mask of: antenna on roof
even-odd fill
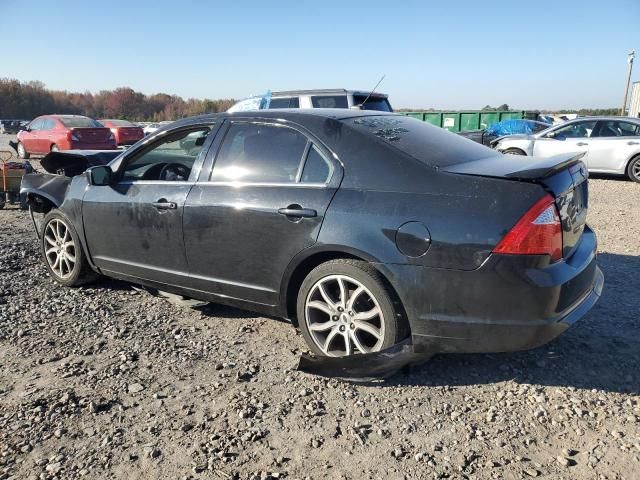
[[[354,107],[352,108],[362,109],[368,100],[373,94],[377,88],[384,79],[386,75],[387,74],[383,74],[379,81],[377,83],[362,103],[358,105],[354,105]]]

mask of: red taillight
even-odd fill
[[[535,204],[504,237],[494,249],[494,253],[527,255],[536,254],[548,254],[553,262],[562,259],[562,233],[560,219],[552,195],[546,195]]]

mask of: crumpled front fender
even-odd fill
[[[20,192],[21,196],[26,196],[27,202],[32,209],[39,213],[46,213],[51,207],[48,203],[41,200],[44,199],[51,203],[54,207],[58,208],[63,202],[69,185],[72,179],[66,176],[40,173],[26,174],[22,179]]]

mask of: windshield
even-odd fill
[[[396,115],[375,116],[371,115],[346,119],[345,122],[362,132],[372,135],[420,161],[434,167],[443,167],[472,161],[496,155],[496,152],[489,148],[430,124],[413,118]]]
[[[65,127],[72,128],[104,128],[102,124],[95,120],[87,117],[80,117],[82,116],[74,117],[68,117],[62,116],[58,117]]]
[[[365,110],[371,110],[389,112],[393,112],[389,102],[387,98],[383,97],[375,96],[371,96],[367,99],[367,95],[358,95],[354,94],[353,99],[354,105],[364,105],[361,107]],[[364,103],[366,99],[366,103],[362,104]]]

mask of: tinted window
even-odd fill
[[[621,121],[601,121],[597,130],[596,137],[607,137],[630,136],[640,136],[640,126],[629,122]]]
[[[29,124],[29,128],[33,131],[41,130],[43,125],[44,119],[37,119],[35,120]]]
[[[472,161],[496,155],[496,152],[489,148],[433,125],[413,118],[396,115],[387,115],[383,116],[371,115],[346,119],[345,122],[360,131],[396,148],[422,162],[430,166],[443,167]]]
[[[367,100],[367,95],[354,95],[354,105],[362,105],[363,110],[370,110],[390,112],[392,111],[391,107],[387,99],[383,97],[370,96]],[[366,103],[362,104],[364,103],[366,99]]]
[[[233,123],[226,134],[217,156],[211,178],[212,181],[225,181],[272,183],[286,183],[295,182],[307,141],[305,136],[290,128],[271,125],[244,123]]]
[[[554,131],[554,138],[586,138],[590,137],[595,127],[596,121],[585,121],[572,123],[568,125],[562,127]]]
[[[87,117],[80,117],[82,116],[74,117],[60,116],[59,118],[63,125],[68,128],[103,128],[102,124],[95,120]]]
[[[314,145],[312,145],[307,156],[301,179],[301,182],[310,183],[327,183],[331,177],[333,167],[331,163],[326,159]]]
[[[312,106],[315,108],[348,108],[348,103],[346,95],[338,95],[334,96],[311,96]]]
[[[42,124],[41,130],[49,130],[55,128],[55,122],[51,119],[45,119]]]
[[[272,98],[269,104],[269,109],[295,108],[299,108],[299,99],[296,97],[289,98]]]
[[[136,153],[132,160],[127,163],[122,178],[126,180],[150,180],[187,181],[196,158],[202,149],[206,137],[210,131],[210,127],[199,127],[194,129],[183,130],[167,135],[157,142],[145,148],[142,152]]]

